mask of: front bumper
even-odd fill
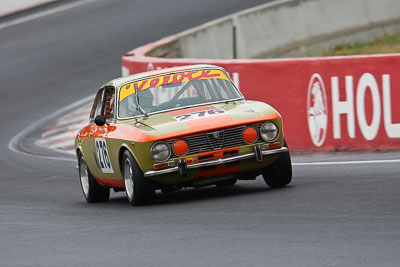
[[[262,156],[281,153],[289,151],[287,147],[282,147],[277,149],[267,150],[261,150],[260,145],[254,145],[254,152],[235,156],[206,161],[204,162],[189,164],[185,164],[184,168],[191,169],[195,169],[199,168],[230,163],[238,161],[252,158],[256,158],[257,162],[262,162]],[[144,173],[144,177],[149,177],[176,172],[182,173],[182,166],[171,167],[166,169],[154,171],[148,171]]]

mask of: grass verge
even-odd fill
[[[323,56],[328,56],[351,55],[374,54],[396,53],[400,53],[400,34],[398,35],[388,36],[381,39],[378,39],[374,41],[363,43],[351,45],[342,45],[338,46],[333,50],[323,54]]]

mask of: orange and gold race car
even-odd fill
[[[103,86],[96,95],[90,115],[89,125],[79,131],[75,140],[75,147],[78,163],[81,186],[85,198],[89,203],[108,201],[111,187],[116,191],[125,191],[129,201],[133,206],[154,203],[156,190],[168,192],[188,187],[200,187],[209,185],[226,186],[235,184],[237,180],[251,180],[261,174],[269,187],[281,187],[291,183],[292,171],[290,155],[284,138],[281,115],[268,104],[257,101],[246,100],[233,83],[223,68],[211,65],[191,65],[140,73],[113,80]]]

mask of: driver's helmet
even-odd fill
[[[152,111],[153,105],[154,96],[153,95],[149,89],[139,92],[139,102],[140,106],[146,110],[147,111]]]

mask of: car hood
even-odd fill
[[[145,118],[141,118],[133,125],[144,134],[148,136],[159,136],[162,138],[169,138],[184,135],[193,134],[246,124],[254,123],[270,119],[280,118],[279,113],[269,105],[258,101],[254,101],[240,100],[240,101],[220,103],[180,109],[157,114],[152,114]]]

